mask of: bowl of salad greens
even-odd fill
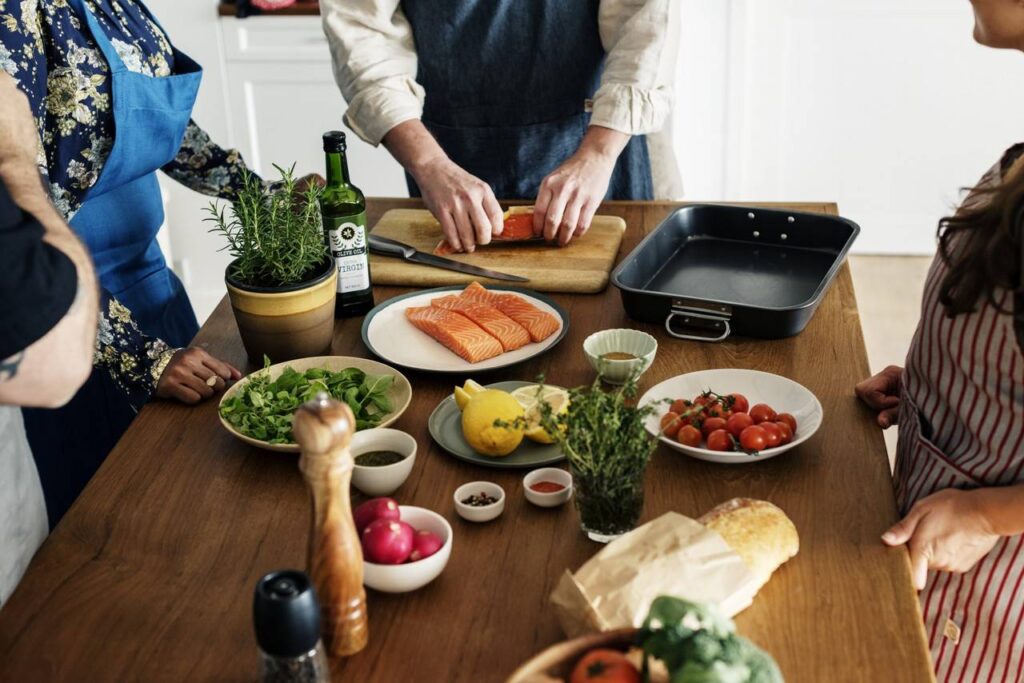
[[[272,451],[299,453],[291,428],[293,415],[298,406],[325,391],[335,399],[348,404],[356,418],[356,431],[390,425],[400,417],[411,401],[412,389],[408,379],[392,367],[369,359],[339,356],[321,356],[294,360],[265,367],[245,377],[226,391],[220,401],[219,414],[222,424],[232,435],[249,444]]]

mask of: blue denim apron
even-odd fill
[[[418,59],[417,79],[426,92],[422,121],[454,163],[490,184],[498,198],[535,198],[542,180],[577,150],[590,121],[584,102],[593,96],[599,85],[605,53],[599,36],[598,17],[599,0],[402,0],[402,8],[412,26]],[[650,161],[645,136],[634,136],[617,161],[606,199],[653,199]],[[411,195],[421,196],[415,182],[407,175]]]
[[[130,309],[144,334],[163,339],[173,346],[186,346],[199,329],[196,318],[181,282],[168,267],[155,237],[165,217],[156,171],[174,158],[182,143],[201,80],[201,67],[188,57],[175,49],[173,76],[158,78],[129,71],[96,19],[81,0],[67,0],[85,22],[110,68],[115,136],[113,147],[96,184],[87,192],[83,205],[69,223],[90,250],[101,285]],[[51,526],[56,524],[131,422],[135,412],[106,369],[97,369],[68,405],[58,410],[25,410],[26,427],[43,486]]]

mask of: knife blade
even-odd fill
[[[374,235],[370,233],[368,242],[370,251],[374,253],[401,258],[405,261],[493,279],[514,282],[529,282],[528,278],[495,271],[454,260],[419,251],[411,246],[395,240]]]

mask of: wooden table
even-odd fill
[[[241,445],[221,428],[213,401],[196,408],[158,401],[146,407],[36,557],[20,586],[0,614],[0,679],[15,681],[216,681],[254,680],[258,655],[251,625],[251,595],[257,577],[273,569],[303,566],[308,526],[308,498],[294,458]],[[869,372],[849,270],[845,266],[808,328],[796,338],[773,341],[734,339],[713,345],[669,340],[659,326],[639,325],[626,318],[614,287],[599,295],[554,297],[572,314],[569,335],[553,352],[511,370],[482,377],[485,381],[534,377],[540,372],[566,387],[590,382],[592,375],[580,347],[587,334],[603,328],[634,326],[656,335],[662,345],[641,389],[672,375],[712,367],[757,368],[790,377],[811,389],[824,405],[825,424],[812,440],[781,458],[741,467],[704,464],[662,448],[653,457],[646,480],[645,521],[672,509],[694,517],[732,496],[750,496],[775,502],[789,514],[800,532],[801,553],[782,568],[737,621],[739,630],[773,654],[789,682],[927,681],[933,678],[905,550],[884,548],[878,536],[897,518],[882,435],[851,390]],[[432,408],[451,391],[452,379],[412,373],[413,403],[396,426],[416,436],[421,452],[409,481],[396,493],[401,502],[437,509],[451,521],[456,536],[450,564],[438,580],[420,591],[401,596],[370,593],[370,646],[356,657],[333,664],[336,680],[429,683],[499,681],[529,656],[562,638],[546,599],[564,569],[578,567],[600,548],[582,535],[572,506],[544,511],[524,502],[520,473],[483,469],[455,460],[432,443],[425,422]],[[506,511],[496,523],[475,526],[456,517],[450,496],[459,483],[484,478],[499,482],[509,495]],[[223,301],[195,340],[241,368],[246,361],[230,309]],[[611,203],[601,212],[622,216],[630,227],[621,254],[625,254],[675,206],[668,203]],[[334,353],[367,356],[359,335],[360,319],[338,325]],[[374,200],[368,210],[372,223],[387,209],[420,205],[412,200]],[[791,208],[835,213],[833,204],[803,204]],[[403,290],[379,289],[378,301]]]

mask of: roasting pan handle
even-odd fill
[[[710,314],[684,309],[672,309],[665,321],[665,329],[670,336],[678,339],[708,342],[721,342],[731,335],[731,330],[728,317]],[[683,317],[683,323],[690,323],[692,319],[706,320],[721,324],[723,331],[719,336],[715,337],[676,333],[672,328],[672,320],[677,317]]]

